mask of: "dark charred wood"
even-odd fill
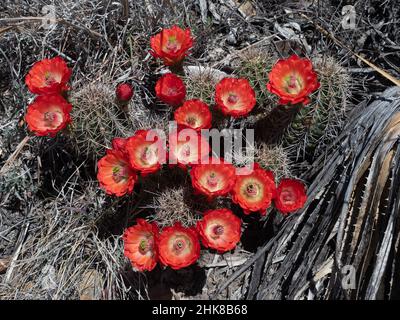
[[[400,185],[400,88],[390,88],[368,106],[360,106],[354,110],[351,120],[336,141],[331,145],[326,154],[315,161],[312,168],[302,177],[311,183],[308,192],[308,200],[303,210],[288,217],[282,224],[278,233],[273,237],[229,279],[227,283],[253,265],[252,278],[259,277],[260,261],[265,261],[263,271],[257,289],[252,281],[246,297],[258,299],[390,299],[399,298],[400,290],[399,274],[400,210],[400,198],[398,194]]]

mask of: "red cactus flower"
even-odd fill
[[[60,93],[69,89],[67,84],[71,75],[72,71],[68,67],[65,61],[60,57],[56,57],[51,59],[44,59],[35,63],[24,80],[28,88],[32,93],[41,95],[44,94],[55,94]]]
[[[294,104],[301,103],[304,105],[308,104],[310,101],[308,96],[320,87],[320,84],[317,79],[317,75],[314,71],[310,59],[300,59],[297,55],[293,55],[287,59],[280,59],[274,66],[269,74],[269,81],[267,84],[267,89],[272,93],[276,94],[280,98],[279,103],[282,104]]]
[[[127,159],[129,160],[129,155],[126,148],[126,145],[128,141],[128,138],[123,138],[117,137],[112,140],[112,149],[120,152],[124,154]]]
[[[215,99],[216,105],[222,112],[223,114],[228,115],[234,117],[240,117],[248,114],[254,107],[256,103],[255,93],[248,80],[242,78],[238,79],[234,78],[223,78],[216,86]]]
[[[127,138],[123,138],[117,137],[112,140],[112,149],[117,150],[124,153],[126,152],[126,145],[128,140]]]
[[[170,29],[163,29],[160,33],[150,38],[151,50],[151,54],[156,58],[162,59],[165,65],[170,66],[180,63],[185,57],[188,53],[189,49],[193,46],[193,40],[190,29],[183,30],[177,26],[174,26]]]
[[[177,109],[174,114],[175,120],[179,126],[190,128],[199,131],[202,129],[206,129],[211,128],[212,115],[207,104],[198,99],[194,99],[185,101],[182,106]]]
[[[197,222],[197,229],[204,246],[214,249],[221,253],[234,249],[240,240],[241,234],[241,219],[234,215],[232,211],[226,208],[222,209],[210,210],[204,213],[203,219]]]
[[[303,183],[297,180],[293,179],[282,179],[277,189],[277,193],[274,202],[276,207],[282,214],[286,214],[297,210],[303,207],[307,199],[305,187]]]
[[[205,164],[194,165],[190,172],[193,187],[196,192],[206,195],[209,198],[225,195],[229,193],[235,183],[235,168],[232,164],[226,163],[221,159],[218,164],[217,162],[220,159],[210,158],[209,163]]]
[[[163,102],[171,106],[179,106],[184,101],[186,94],[186,88],[181,78],[176,75],[172,73],[167,73],[162,76],[157,82],[155,88],[156,96]]]
[[[71,122],[70,113],[72,106],[63,98],[59,95],[45,95],[36,97],[33,103],[28,106],[25,117],[29,130],[33,132],[38,136],[47,136],[45,135],[55,136],[59,131],[63,129]]]
[[[193,228],[185,228],[179,223],[177,223],[173,226],[164,228],[161,233],[157,241],[159,257],[160,261],[165,265],[177,270],[188,266],[196,262],[200,255],[200,246],[197,231]]]
[[[124,83],[120,84],[119,84],[116,89],[116,96],[118,100],[119,101],[123,103],[127,103],[132,97],[134,93],[131,85]]]
[[[187,165],[199,164],[204,159],[209,157],[210,147],[208,141],[200,134],[198,132],[191,129],[182,129],[184,130],[174,132],[170,134],[168,141],[169,141],[169,164],[176,164],[181,168],[185,169]]]
[[[264,170],[255,163],[254,169],[247,174],[239,175],[236,178],[236,182],[232,190],[232,201],[237,204],[243,209],[245,214],[249,214],[252,212],[259,212],[264,216],[266,213],[266,209],[271,206],[271,202],[275,195],[276,189],[273,172]]]
[[[140,171],[142,175],[146,175],[158,171],[161,167],[161,166],[165,161],[166,153],[165,146],[165,142],[157,136],[155,131],[149,130],[140,130],[135,133],[135,135],[129,138],[126,144],[126,151],[128,154],[130,163],[132,167],[136,170]]]
[[[157,263],[158,257],[156,246],[156,242],[158,235],[158,226],[154,223],[149,223],[143,219],[137,219],[137,225],[130,227],[125,230],[123,235],[124,247],[124,254],[131,262],[133,267],[140,271],[150,271],[154,269]]]
[[[137,176],[130,166],[127,158],[125,154],[117,150],[107,150],[107,154],[102,158],[98,161],[98,170],[97,177],[99,181],[101,187],[105,190],[107,194],[121,196],[132,192],[134,185],[137,180]]]

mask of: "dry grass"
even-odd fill
[[[124,299],[134,295],[140,297],[140,292],[130,292],[129,284],[124,279],[122,269],[126,263],[122,250],[122,245],[120,237],[99,238],[94,222],[105,210],[105,195],[98,191],[97,183],[90,183],[85,185],[80,181],[80,187],[85,189],[81,192],[77,191],[76,182],[66,184],[55,199],[47,199],[32,206],[16,245],[17,250],[13,254],[11,264],[0,283],[0,298],[5,299],[83,299],[85,294],[86,298],[99,299]],[[88,272],[94,272],[95,276],[90,288],[83,289]],[[134,288],[140,288],[135,283]]]

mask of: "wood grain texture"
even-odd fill
[[[354,111],[350,121],[339,137],[330,147],[324,156],[321,156],[303,178],[311,183],[308,189],[308,200],[302,211],[287,217],[279,227],[279,231],[246,263],[232,277],[238,276],[247,267],[253,266],[254,280],[250,283],[247,298],[264,299],[377,299],[400,298],[400,258],[398,250],[400,238],[400,201],[399,197],[400,175],[400,87],[388,88],[378,99],[368,105],[358,106]],[[348,283],[345,272],[350,268],[356,272],[354,286],[343,287],[342,282]],[[260,278],[259,260],[265,261]],[[233,279],[228,279],[226,283],[230,283]]]
[[[313,182],[308,191],[309,199],[303,211],[288,218],[281,227],[281,232],[270,241],[276,242],[268,252],[263,274],[256,298],[261,299],[318,299],[341,298],[364,299],[398,298],[399,292],[398,272],[399,268],[398,254],[399,232],[399,199],[398,194],[400,183],[400,88],[390,88],[383,93],[381,97],[366,107],[358,108],[340,137],[329,149],[326,156],[319,158],[304,178]],[[344,266],[352,266],[356,272],[355,289],[343,289],[342,283]],[[283,257],[278,264],[270,263],[278,257]]]

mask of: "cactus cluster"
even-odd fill
[[[249,116],[239,119],[230,119],[223,116],[219,111],[212,109],[213,113],[213,126],[219,129],[234,126],[245,127],[249,125],[251,126],[259,120],[269,114],[275,104],[277,99],[265,88],[268,81],[268,75],[277,57],[267,51],[257,48],[253,48],[242,51],[232,62],[232,66],[233,72],[231,76],[220,70],[207,67],[195,66],[190,66],[186,68],[185,82],[187,89],[187,99],[200,98],[212,107],[214,103],[215,86],[223,77],[235,77],[248,79],[256,94],[257,105]]]
[[[276,98],[266,88],[266,84],[268,81],[268,75],[271,70],[276,59],[275,55],[268,51],[260,48],[252,48],[241,52],[233,62],[234,72],[236,76],[248,79],[256,94],[257,106],[255,112],[263,113],[264,115],[269,113],[276,103]]]
[[[193,226],[201,217],[199,205],[192,195],[192,190],[185,186],[180,186],[178,187],[174,187],[168,188],[160,192],[156,193],[152,199],[152,202],[146,208],[155,210],[151,220],[156,222],[159,227],[171,226],[178,220],[183,226],[188,227]]]
[[[129,124],[133,131],[132,131],[130,135],[137,130],[147,129],[151,128],[154,129],[167,130],[170,117],[170,113],[169,110],[153,110],[145,106],[142,102],[140,97],[134,97],[128,104],[126,113],[129,119]]]
[[[277,183],[283,178],[287,178],[292,177],[292,163],[286,151],[283,147],[278,145],[276,146],[268,145],[264,143],[260,143],[255,149],[255,161],[264,169],[269,170],[273,172]]]
[[[187,94],[186,95],[186,100],[193,99],[199,99],[211,106],[214,104],[215,87],[218,82],[223,78],[227,76],[227,74],[217,69],[200,66],[189,66],[185,68],[185,75],[184,80],[186,87]]]
[[[254,113],[254,120],[258,139],[269,143],[280,143],[286,148],[289,155],[294,159],[302,161],[306,160],[310,161],[322,153],[326,145],[330,143],[338,134],[344,122],[348,108],[351,88],[351,78],[345,69],[332,57],[316,57],[312,59],[321,87],[310,96],[312,102],[305,106],[277,106],[276,98],[267,90],[265,85],[268,81],[268,75],[276,59],[273,54],[257,49],[252,49],[242,52],[234,62],[235,74],[241,77],[246,77],[252,85],[256,93],[258,105]]]
[[[328,57],[322,58],[318,57],[313,60],[313,64],[318,75],[318,79],[321,85],[319,89],[310,96],[311,100],[310,104],[300,108],[288,127],[282,138],[283,145],[287,147],[290,154],[297,160],[306,160],[311,161],[316,157],[322,153],[326,145],[330,143],[338,134],[344,123],[349,106],[350,95],[351,91],[351,78],[345,69],[332,57]]]
[[[277,183],[283,178],[290,178],[294,176],[292,171],[293,163],[290,158],[284,147],[280,145],[276,145],[268,144],[264,142],[259,142],[253,147],[247,145],[247,150],[243,150],[243,151],[239,153],[235,153],[233,157],[233,162],[236,166],[241,167],[248,165],[254,162],[259,164],[263,169],[273,171],[275,179]]]
[[[81,155],[86,155],[87,157],[103,155],[104,149],[110,146],[111,142],[114,137],[127,137],[130,133],[130,129],[129,120],[126,115],[117,104],[115,100],[114,86],[108,83],[103,83],[99,82],[86,84],[72,93],[70,97],[70,101],[74,107],[71,114],[73,120],[71,131],[74,140],[74,144]]]

